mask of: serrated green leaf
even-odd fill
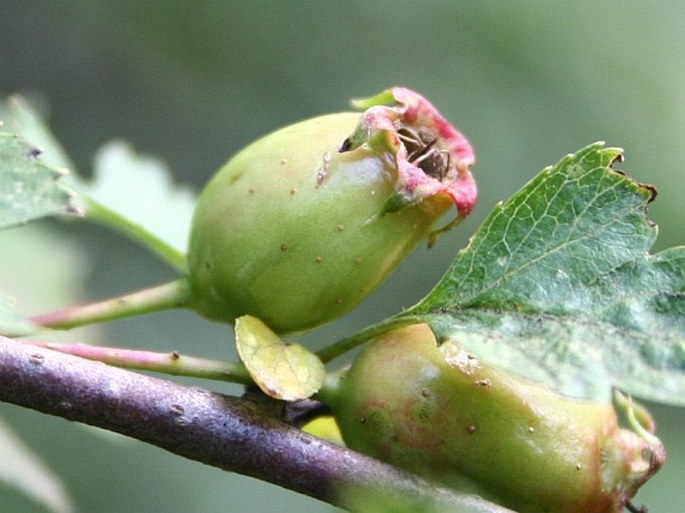
[[[247,315],[237,319],[235,323],[236,345],[240,357],[250,375],[263,392],[273,398],[290,401],[308,398],[320,389],[326,374],[324,365],[316,355],[299,344],[284,341],[258,318]]]
[[[39,148],[41,152],[41,160],[52,167],[68,169],[75,173],[76,168],[66,152],[46,125],[38,111],[22,95],[12,95],[3,102],[0,101],[0,120],[4,123],[2,127],[4,131],[18,134],[27,141]]]
[[[439,337],[455,339],[483,359],[510,371],[545,381],[563,393],[573,396],[609,400],[612,385],[647,399],[685,405],[685,248],[679,247],[651,256],[648,252],[656,237],[656,228],[646,217],[647,204],[655,197],[653,188],[639,184],[611,167],[622,151],[597,144],[587,147],[544,170],[505,204],[499,205],[479,229],[467,247],[461,251],[440,283],[422,302],[402,315],[429,321]]]
[[[53,513],[72,513],[75,509],[67,492],[60,480],[34,452],[27,446],[23,442],[11,428],[0,419],[0,481],[23,494]]]
[[[60,179],[65,175],[64,171],[47,165],[38,158],[39,150],[15,134],[0,132],[0,229],[23,224],[43,217],[60,214],[79,213],[75,204],[73,195],[62,183]]]

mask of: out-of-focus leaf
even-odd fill
[[[0,120],[5,120],[5,126],[45,152],[45,163],[71,169],[73,173],[61,179],[60,184],[69,185],[70,210],[78,210],[83,217],[110,227],[140,242],[177,268],[182,269],[185,263],[183,257],[186,248],[196,196],[190,189],[173,182],[170,171],[164,163],[154,157],[138,155],[126,142],[113,141],[101,147],[94,160],[93,179],[89,181],[75,174],[73,164],[38,113],[21,96],[13,96],[0,103]],[[61,214],[62,210],[50,209],[44,198],[35,197],[45,209],[41,216]],[[7,187],[14,186],[16,182],[7,179]]]
[[[65,187],[61,179],[64,175],[65,171],[49,166],[38,158],[40,151],[16,134],[0,132],[0,228],[4,228],[24,224],[30,221],[51,215],[79,213],[73,194]]]
[[[0,297],[0,333],[9,336],[27,335],[39,329],[28,322],[25,317],[72,304],[85,302],[84,281],[92,270],[86,250],[73,235],[57,232],[52,225],[34,223],[28,226],[18,229],[0,231]],[[41,332],[41,338],[56,341],[65,341],[98,344],[101,339],[101,328],[96,324],[69,332],[63,331]]]
[[[240,357],[254,381],[264,393],[274,398],[291,401],[308,398],[319,390],[325,377],[325,367],[317,356],[299,344],[288,342],[282,339],[260,320],[251,316],[244,316],[237,319],[235,323],[236,345]]]
[[[181,253],[185,253],[192,215],[196,201],[196,196],[190,188],[174,183],[169,169],[162,161],[156,158],[137,154],[130,145],[122,141],[113,141],[101,147],[95,158],[94,165],[93,182],[79,186],[78,190],[88,195],[101,205],[147,230]]]
[[[652,256],[648,253],[656,237],[656,228],[646,217],[647,204],[655,197],[653,188],[641,185],[611,167],[621,155],[621,150],[594,144],[562,159],[557,165],[547,168],[506,203],[498,205],[457,258],[439,284],[423,301],[403,315],[429,321],[439,338],[453,338],[481,358],[507,370],[547,382],[561,392],[574,396],[609,400],[612,385],[650,400],[685,405],[685,247],[677,247]]]
[[[76,511],[65,488],[56,474],[41,460],[40,456],[32,451],[0,417],[0,481],[40,504],[52,513],[70,513]]]
[[[16,299],[0,290],[0,335],[9,336],[23,336],[38,332],[39,328],[32,323],[25,317],[16,311]]]

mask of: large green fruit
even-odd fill
[[[408,90],[396,88],[358,104],[368,108],[362,113],[340,113],[315,118],[280,129],[243,149],[224,166],[202,192],[194,216],[188,254],[189,280],[192,290],[192,308],[210,319],[229,322],[246,313],[261,319],[275,331],[282,333],[305,330],[336,318],[354,307],[379,285],[422,240],[436,234],[435,223],[453,204],[457,209],[456,222],[468,215],[476,200],[476,186],[468,169],[475,159],[469,144],[424,98]]]
[[[638,434],[618,426],[616,414],[611,405],[571,399],[555,393],[544,386],[501,373],[488,366],[453,342],[446,342],[439,347],[428,325],[415,325],[380,336],[361,353],[342,382],[332,406],[344,440],[351,448],[453,486],[478,491],[522,513],[619,513],[637,488],[663,464],[663,449],[658,439],[637,425]]]

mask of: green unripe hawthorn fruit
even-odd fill
[[[560,395],[541,385],[498,372],[450,341],[438,346],[428,325],[415,325],[383,335],[372,342],[358,357],[340,385],[333,407],[343,438],[351,448],[452,486],[475,490],[521,513],[619,513],[641,485],[660,467],[664,459],[663,447],[657,438],[635,422],[635,432],[619,427],[616,414],[611,405],[573,399]]]
[[[278,333],[307,330],[344,314],[372,292],[423,239],[433,240],[440,231],[433,225],[454,204],[458,213],[448,228],[469,214],[477,198],[475,183],[468,169],[475,159],[469,143],[422,96],[400,87],[356,104],[366,109],[363,113],[341,113],[318,117],[286,127],[257,140],[234,156],[215,176],[200,195],[192,225],[188,257],[192,308],[210,319],[229,322],[246,313],[259,318]]]

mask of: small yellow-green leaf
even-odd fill
[[[316,417],[316,418],[308,422],[302,427],[302,431],[334,443],[340,445],[344,445],[343,439],[334,417],[330,415]]]
[[[236,344],[239,356],[253,379],[263,392],[273,398],[290,401],[308,398],[319,390],[325,377],[325,368],[320,359],[301,345],[283,340],[258,318],[247,315],[237,319],[235,323]]]

